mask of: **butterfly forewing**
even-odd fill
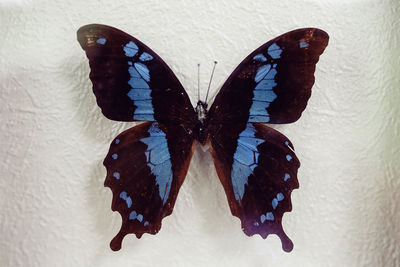
[[[307,28],[293,31],[282,35],[268,42],[257,49],[244,59],[227,80],[216,97],[209,113],[210,124],[240,123],[254,122],[273,123],[288,123],[296,121],[301,115],[311,94],[311,88],[314,83],[314,76],[315,66],[328,43],[328,36],[324,31],[313,28]]]
[[[93,89],[98,104],[107,118],[120,121],[156,121],[169,124],[178,123],[192,124],[195,117],[194,110],[184,89],[172,71],[156,53],[135,38],[115,28],[103,25],[93,24],[84,26],[78,30],[78,41],[88,57],[91,70],[90,77],[93,84]]]

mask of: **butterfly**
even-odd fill
[[[292,209],[291,190],[298,188],[297,171],[300,165],[292,144],[284,135],[269,127],[264,123],[278,124],[291,123],[299,119],[310,98],[316,64],[328,43],[329,35],[317,28],[303,28],[286,33],[262,45],[243,60],[224,83],[210,108],[206,102],[198,101],[197,106],[193,107],[188,96],[180,82],[163,60],[147,46],[135,38],[113,27],[96,24],[82,26],[77,33],[78,41],[88,57],[91,71],[90,78],[98,105],[107,118],[118,121],[146,121],[119,134],[112,142],[104,162],[107,172],[104,184],[113,192],[112,210],[121,213],[122,227],[110,244],[112,250],[120,250],[125,234],[134,233],[139,239],[144,233],[155,234],[160,230],[162,219],[172,213],[179,190],[185,178],[194,149],[194,143],[208,144],[220,181],[223,186],[232,214],[240,219],[242,229],[247,236],[258,234],[265,239],[270,233],[280,236],[283,250],[288,252],[293,249],[293,243],[282,229],[282,215]]]

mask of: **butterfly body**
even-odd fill
[[[294,245],[283,230],[281,222],[283,214],[292,209],[290,196],[293,189],[298,188],[297,171],[300,165],[291,142],[282,134],[263,123],[290,123],[296,121],[306,107],[314,80],[315,65],[328,43],[329,36],[323,31],[313,28],[299,29],[282,35],[262,45],[242,61],[223,85],[209,109],[207,103],[200,101],[193,107],[185,90],[168,65],[153,51],[137,39],[119,30],[109,26],[94,24],[84,26],[78,30],[78,41],[88,57],[91,70],[90,77],[98,104],[107,118],[120,121],[146,121],[125,131],[115,138],[104,161],[107,172],[105,183],[113,192],[112,209],[119,212],[122,218],[122,225],[119,233],[115,236],[110,245],[113,250],[120,250],[123,237],[132,232],[139,238],[145,233],[155,234],[160,230],[162,218],[171,214],[180,188],[185,178],[193,152],[194,142],[209,144],[219,179],[224,188],[232,214],[240,219],[243,231],[249,236],[258,234],[265,238],[270,234],[279,235],[284,251],[291,251]]]

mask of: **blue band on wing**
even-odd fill
[[[127,95],[133,102],[133,103],[136,108],[133,114],[133,119],[135,120],[154,121],[154,108],[152,103],[151,92],[151,88],[149,87],[150,77],[150,73],[149,69],[145,64],[137,62],[133,63],[129,60],[128,63],[129,67],[128,70],[130,77],[128,83],[131,88]],[[138,52],[138,47],[132,41],[125,45],[124,48],[127,57],[131,57]],[[150,54],[143,52],[138,60],[144,61],[148,61],[154,59]]]
[[[168,143],[166,138],[166,134],[158,127],[158,123],[154,122],[150,127],[148,132],[151,136],[140,139],[140,141],[147,145],[146,154],[147,165],[151,170],[152,174],[156,177],[156,183],[159,187],[159,194],[164,206],[169,196],[173,178],[172,165],[170,158],[170,153],[168,147]]]
[[[272,90],[277,86],[275,79],[277,72],[276,68],[277,64],[266,64],[259,67],[253,80],[257,83],[253,91],[253,95],[252,104],[249,111],[249,117],[248,122],[262,122],[266,123],[270,121],[270,117],[268,111],[270,105],[277,97],[276,93]],[[268,52],[270,56],[272,55],[277,56],[277,51],[281,51],[278,45],[274,44],[269,47]],[[260,56],[256,55],[255,58]]]
[[[235,152],[233,156],[234,160],[232,167],[231,174],[231,178],[235,199],[239,201],[243,198],[245,187],[248,181],[248,178],[253,172],[258,163],[258,158],[259,154],[257,148],[258,145],[262,144],[264,140],[255,137],[255,130],[252,124],[248,123],[246,127],[239,135],[237,147]]]

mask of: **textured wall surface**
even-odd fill
[[[336,266],[400,266],[400,153],[399,149],[400,95],[400,1],[359,0],[343,1],[296,0],[292,1],[268,0],[241,1],[237,0],[101,1],[0,0],[0,187],[0,266]],[[282,252],[279,238],[271,236],[264,240],[258,236],[248,237],[243,234],[238,219],[231,215],[209,153],[197,147],[185,182],[178,197],[173,214],[165,219],[160,233],[154,236],[145,235],[139,240],[131,235],[126,237],[121,252],[111,252],[109,242],[118,230],[121,222],[119,214],[111,211],[111,191],[103,187],[105,172],[102,161],[113,138],[132,124],[111,121],[102,116],[91,91],[88,62],[76,39],[76,29],[87,23],[102,23],[117,27],[133,35],[147,44],[169,64],[188,92],[193,103],[197,100],[197,62],[202,63],[201,88],[206,88],[213,60],[219,60],[212,88],[214,93],[241,60],[254,49],[275,36],[296,28],[311,26],[323,29],[331,35],[330,43],[317,66],[316,81],[310,101],[300,120],[293,124],[276,127],[292,140],[302,165],[299,170],[300,189],[293,192],[293,211],[283,217],[283,227],[296,245],[291,253]]]

